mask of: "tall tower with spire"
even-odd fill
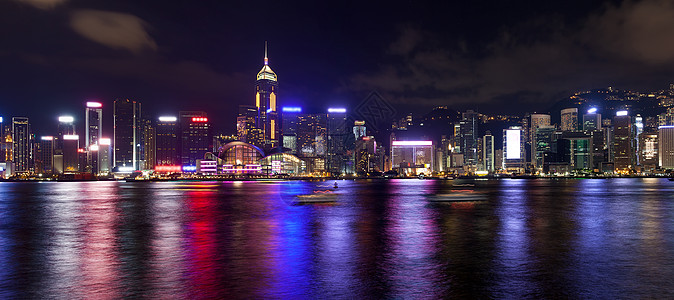
[[[254,144],[266,150],[268,150],[279,146],[280,134],[280,124],[277,109],[277,97],[278,87],[277,76],[268,65],[267,48],[267,44],[265,41],[265,46],[264,65],[257,75],[256,86],[255,104],[257,109],[256,127],[262,131],[263,140],[259,141],[250,141]]]

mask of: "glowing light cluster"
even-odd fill
[[[86,107],[91,108],[101,108],[102,106],[103,105],[99,102],[87,102],[86,105]]]
[[[182,171],[185,172],[194,172],[198,169],[197,168],[196,166],[188,165],[184,165],[186,166],[182,166]]]
[[[94,145],[90,145],[89,148],[90,151],[99,151],[99,145],[93,144]]]
[[[345,113],[347,112],[346,108],[328,108],[328,112],[331,113]]]
[[[626,116],[628,115],[628,111],[624,110],[620,111],[618,111],[616,112],[616,116]]]
[[[59,116],[58,119],[59,122],[64,123],[70,123],[74,122],[74,118],[71,116]]]
[[[79,136],[77,135],[63,135],[63,139],[66,140],[79,140]]]
[[[590,114],[595,114],[597,112],[597,108],[591,108],[589,109],[588,109],[587,113]]]
[[[160,122],[175,122],[177,121],[177,117],[173,116],[161,116],[158,118]]]
[[[192,122],[208,122],[208,118],[204,117],[193,117],[192,120]]]
[[[285,112],[302,112],[302,108],[300,107],[282,107],[282,111]]]
[[[53,140],[53,136],[43,136],[42,135],[41,140],[47,141],[51,141]]]
[[[430,141],[393,141],[392,144],[394,146],[432,146],[434,142]]]
[[[178,165],[164,165],[160,166],[155,166],[155,171],[158,172],[180,172],[182,171],[182,167]]]

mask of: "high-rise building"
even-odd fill
[[[116,99],[114,103],[114,164],[115,168],[123,167],[128,170],[130,168],[137,170],[141,167],[140,164],[142,128],[141,119],[141,103],[128,99]]]
[[[658,132],[644,132],[639,135],[638,152],[638,165],[645,171],[653,171],[658,165],[659,156],[658,155]]]
[[[597,113],[597,108],[592,108],[587,111],[587,113],[583,115],[583,125],[582,123],[583,131],[587,132],[601,130],[601,114]]]
[[[32,151],[30,133],[30,128],[29,119],[26,117],[12,117],[12,129],[13,151],[13,159],[15,166],[17,172],[29,172],[32,158]]]
[[[460,135],[461,145],[460,149],[464,156],[464,165],[475,167],[478,162],[478,128],[479,118],[478,113],[472,110],[469,110],[462,114],[462,119],[460,122]]]
[[[102,134],[102,104],[99,102],[86,102],[85,119],[86,124],[85,141],[85,147],[88,149],[92,145],[97,145],[100,138]]]
[[[554,138],[554,134],[557,128],[547,125],[549,126],[541,126],[536,129],[536,133],[534,139],[534,143],[532,149],[533,156],[532,161],[535,167],[539,169],[543,168],[545,161],[546,153],[555,153],[556,149],[553,148]]]
[[[616,172],[625,173],[629,172],[634,165],[634,158],[635,154],[633,150],[633,135],[632,120],[627,111],[618,111],[613,119],[614,130],[613,132],[614,136],[613,140],[614,146],[614,167]]]
[[[62,157],[63,161],[63,172],[80,172],[80,162],[79,135],[63,135],[63,153]]]
[[[530,120],[528,128],[529,132],[528,133],[528,142],[529,140],[528,148],[531,154],[530,157],[530,162],[536,167],[541,167],[541,165],[537,164],[536,155],[536,133],[538,128],[545,126],[550,126],[550,114],[530,114]]]
[[[658,133],[659,159],[659,164],[661,168],[666,169],[674,169],[674,125],[663,125],[659,126]]]
[[[503,169],[512,172],[521,172],[523,169],[526,156],[524,151],[523,132],[520,126],[513,126],[503,130]]]
[[[326,127],[327,131],[327,149],[326,158],[327,168],[329,172],[341,174],[342,173],[347,173],[346,168],[346,161],[343,160],[346,158],[347,143],[346,138],[351,137],[351,132],[347,126],[346,108],[329,108],[326,119],[327,121]],[[355,142],[355,139],[351,138],[350,141]]]
[[[54,159],[54,136],[42,136],[36,145],[35,168],[35,172],[39,174],[49,174],[53,173]]]
[[[147,119],[143,121],[143,125],[142,140],[143,144],[142,151],[142,169],[151,170],[155,168],[156,162],[156,128],[153,124],[151,120]]]
[[[5,126],[3,125],[4,121],[2,117],[0,117],[0,163],[9,162],[13,161],[13,143],[11,129],[11,125]]]
[[[282,122],[282,144],[284,148],[289,148],[292,154],[298,155],[299,151],[298,144],[297,145],[299,123],[300,123],[302,116],[302,107],[283,107],[282,110],[281,120]]]
[[[173,116],[163,116],[158,118],[158,122],[156,128],[156,166],[175,166],[181,163],[179,156],[179,141],[178,137],[179,135],[177,117]]]
[[[239,113],[237,117],[237,135],[239,140],[245,142],[258,146],[264,145],[264,137],[261,129],[257,127],[258,110],[256,106],[239,105]]]
[[[354,124],[353,131],[355,139],[357,140],[362,137],[365,136],[367,136],[366,130],[365,121],[361,121],[357,120],[353,122],[355,123]]]
[[[267,150],[274,148],[279,146],[279,139],[281,139],[280,124],[278,117],[277,106],[277,99],[278,87],[277,76],[268,65],[267,48],[265,43],[265,50],[264,65],[257,75],[255,100],[257,111],[256,127],[261,129],[264,141],[262,147]]]
[[[110,172],[112,168],[111,159],[111,155],[112,151],[111,147],[112,143],[110,138],[100,137],[98,145],[98,158],[99,163],[98,170],[99,174],[106,174]]]
[[[55,138],[55,146],[54,144],[55,151],[55,155],[62,155],[63,143],[63,135],[75,135],[76,131],[74,123],[74,118],[71,116],[58,116],[57,136]],[[62,165],[61,167],[58,169],[62,169]]]
[[[490,172],[490,173],[496,171],[495,162],[494,136],[488,131],[483,137],[483,152],[482,150],[483,158],[484,170]]]
[[[560,130],[563,131],[574,131],[578,130],[578,109],[576,108],[569,108],[561,110],[561,123]]]
[[[180,153],[181,159],[180,164],[183,166],[197,166],[197,160],[203,160],[206,153],[210,151],[210,145],[212,140],[211,135],[211,127],[206,112],[200,111],[182,111],[179,113],[180,129]]]

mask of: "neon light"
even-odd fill
[[[3,123],[3,117],[0,117],[0,123]]]
[[[657,128],[660,129],[674,128],[674,125],[662,125]]]
[[[99,102],[87,102],[86,105],[87,107],[92,108],[98,108],[102,107],[102,104]]]
[[[108,146],[111,145],[111,139],[109,138],[100,138],[99,141],[99,145],[104,145]]]
[[[328,112],[331,113],[345,113],[347,112],[346,108],[328,108]]]
[[[300,107],[282,107],[282,111],[285,112],[302,112],[302,108]]]
[[[81,148],[76,151],[79,153],[85,153],[86,152],[85,149],[84,149]]]
[[[618,111],[616,112],[616,116],[626,116],[628,115],[628,111],[624,110],[622,111]]]
[[[71,116],[60,116],[59,118],[58,116],[58,121],[64,123],[70,123],[74,122],[74,118]]]
[[[63,139],[66,140],[79,140],[79,136],[77,135],[63,135]]]
[[[434,142],[430,141],[393,141],[392,144],[394,146],[432,146]]]
[[[95,144],[94,145],[90,145],[89,148],[90,151],[99,151],[99,146]]]
[[[186,165],[181,167],[184,172],[193,172],[197,170],[196,166]]]
[[[53,136],[43,136],[42,135],[41,140],[47,141],[51,141],[53,140]]]
[[[591,108],[586,112],[589,114],[593,114],[597,112],[597,108]]]
[[[520,129],[507,129],[506,132],[506,142],[507,146],[506,151],[506,159],[521,159],[520,152]]]
[[[208,118],[204,117],[193,117],[192,120],[192,122],[208,122]]]
[[[181,166],[177,165],[165,165],[161,166],[156,166],[155,169],[156,172],[181,172],[182,170]]]
[[[173,116],[161,116],[157,119],[161,122],[175,122],[177,121],[177,117]]]

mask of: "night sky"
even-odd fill
[[[445,2],[393,1],[374,3],[327,1],[291,2],[235,1],[116,1],[0,0],[0,117],[29,116],[38,135],[50,134],[58,114],[72,114],[83,123],[83,106],[88,99],[104,102],[106,123],[110,122],[112,102],[116,97],[141,100],[145,112],[152,117],[184,110],[206,110],[218,132],[233,133],[237,105],[253,104],[255,76],[263,64],[264,41],[268,41],[270,66],[279,75],[280,105],[302,105],[320,110],[328,106],[354,106],[371,91],[377,90],[401,112],[425,112],[437,105],[446,105],[456,109],[474,108],[486,113],[521,113],[535,110],[544,111],[557,101],[576,91],[611,86],[619,88],[646,91],[664,89],[674,80],[674,2],[663,0],[631,1],[449,1]]]

